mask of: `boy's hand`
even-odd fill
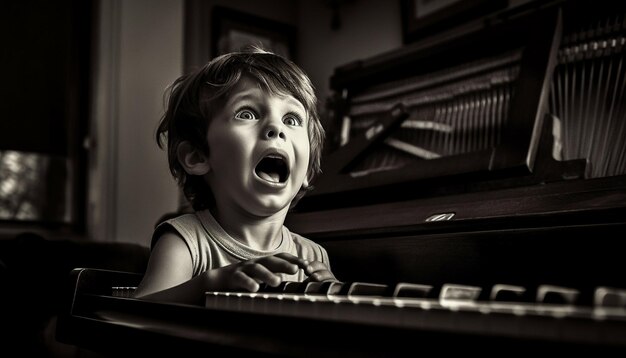
[[[325,264],[319,261],[312,261],[307,265],[305,269],[305,273],[310,277],[304,282],[311,282],[332,281],[338,281],[335,277]]]
[[[260,283],[265,283],[273,287],[278,286],[281,282],[281,278],[277,273],[295,274],[300,269],[304,269],[307,274],[306,269],[312,266],[314,262],[310,263],[306,260],[300,258],[286,253],[279,254],[246,261],[207,271],[208,279],[208,286],[207,290],[222,291],[232,291],[243,290],[251,292],[257,292],[260,287]]]

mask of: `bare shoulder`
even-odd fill
[[[192,278],[193,274],[193,266],[191,256],[186,244],[180,235],[174,231],[167,230],[161,233],[152,249],[146,272],[140,285],[137,290],[137,296],[141,296],[147,294],[177,285]]]
[[[189,257],[189,252],[186,244],[184,240],[176,231],[172,230],[166,230],[161,233],[157,239],[151,253],[151,257],[157,254],[161,255],[165,254],[165,256],[176,255],[183,253],[186,253]]]
[[[155,265],[159,267],[164,266],[168,270],[174,270],[179,271],[185,269],[189,269],[184,271],[189,274],[189,278],[191,278],[192,268],[192,259],[187,245],[181,236],[177,232],[170,230],[162,232],[152,249],[148,270],[151,269],[150,265]]]

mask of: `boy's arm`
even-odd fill
[[[204,275],[200,275],[192,279],[193,273],[193,266],[188,247],[181,237],[175,232],[167,231],[160,236],[152,250],[146,272],[139,286],[135,292],[134,297],[144,299],[174,302],[195,304],[199,303],[205,288]]]
[[[149,300],[173,302],[200,305],[204,304],[205,291],[244,291],[257,292],[260,283],[266,283],[274,287],[280,284],[280,278],[277,273],[295,274],[299,268],[306,269],[309,262],[292,255],[284,253],[246,261],[206,271],[193,278],[193,266],[188,248],[183,239],[174,232],[165,232],[157,241],[152,251],[146,272],[133,297]]]

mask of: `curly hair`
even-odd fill
[[[207,140],[207,133],[210,121],[226,100],[231,90],[244,75],[253,78],[267,91],[273,94],[289,94],[302,103],[309,117],[308,130],[310,145],[310,158],[307,176],[309,183],[320,173],[320,161],[325,134],[317,110],[317,100],[313,86],[307,75],[294,63],[280,56],[256,47],[245,51],[226,54],[215,58],[196,71],[178,78],[166,91],[166,110],[159,124],[156,134],[157,145],[163,150],[166,138],[169,167],[172,174],[195,210],[202,210],[210,207],[214,201],[212,192],[201,176],[187,174],[178,160],[177,151],[180,144],[187,140],[194,148],[208,155],[210,146]],[[292,203],[292,207],[311,187],[303,186]]]

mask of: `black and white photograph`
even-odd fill
[[[616,356],[626,355],[626,94],[626,2],[599,0],[28,0],[3,3],[2,18],[0,164],[0,357],[86,358],[163,356],[260,357],[390,357],[441,354],[499,356],[510,354]]]

